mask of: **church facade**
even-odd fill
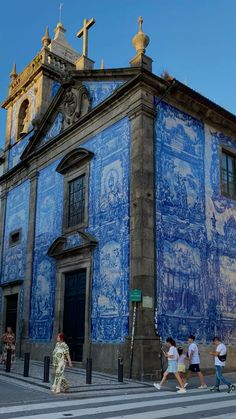
[[[160,342],[170,335],[183,344],[190,333],[195,334],[202,347],[203,365],[210,365],[207,346],[214,335],[218,334],[230,345],[228,365],[235,366],[236,318],[236,117],[170,76],[158,77],[152,73],[152,60],[144,53],[150,39],[143,33],[140,18],[138,34],[132,39],[137,52],[127,68],[94,70],[93,61],[89,59],[85,35],[82,56],[72,49],[66,40],[64,26],[59,22],[52,41],[47,30],[42,40],[43,48],[30,64],[18,75],[13,67],[8,96],[2,105],[7,111],[6,145],[1,179],[1,328],[11,325],[16,331],[18,352],[30,351],[33,358],[38,359],[51,353],[58,332],[64,330],[73,360],[84,365],[87,357],[92,357],[95,370],[116,371],[118,355],[123,355],[126,375],[129,371],[134,303],[130,301],[130,290],[142,290],[142,301],[137,303],[133,360],[133,376],[139,378],[153,378],[159,374]],[[86,21],[78,36],[84,35],[94,21]]]

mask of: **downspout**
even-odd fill
[[[153,198],[154,214],[154,235],[153,233],[154,239],[154,324],[155,332],[156,336],[160,338],[160,343],[161,341],[161,337],[159,333],[158,326],[158,317],[157,294],[157,272],[156,243],[157,238],[156,231],[156,205],[157,207],[156,198],[156,172],[157,168],[156,155],[156,139],[157,141],[155,126],[154,128],[154,132],[153,153],[153,165],[154,171],[153,182],[154,200]],[[170,92],[176,84],[176,79],[172,79],[172,80],[170,84],[167,88],[163,95],[160,97],[156,103],[154,101],[154,103],[156,110],[158,106],[162,101],[165,97],[167,97]],[[158,119],[158,115],[157,113],[157,117]]]

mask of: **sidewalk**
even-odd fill
[[[122,391],[135,392],[140,392],[153,390],[156,391],[153,386],[153,382],[143,382],[124,378],[123,383],[118,382],[117,376],[107,374],[93,371],[92,376],[92,384],[86,384],[86,370],[78,368],[65,368],[65,376],[71,385],[68,394],[80,395],[85,398],[89,391],[90,396],[110,393]],[[23,383],[28,384],[36,388],[40,388],[46,391],[50,390],[51,384],[53,380],[53,367],[50,365],[50,383],[43,383],[43,362],[35,361],[30,361],[29,377],[23,377],[24,361],[21,359],[16,359],[13,368],[10,373],[6,373],[4,369],[1,366],[0,375],[8,378],[20,381]],[[175,379],[169,379],[165,384],[164,389],[172,391],[176,391],[176,387],[177,383]],[[188,389],[197,388],[200,384],[197,376],[194,374],[189,383]],[[215,384],[215,375],[208,375],[204,377],[209,388]],[[223,374],[233,383],[236,383],[236,372],[232,372]]]
[[[65,378],[69,381],[70,387],[69,393],[73,393],[93,391],[95,392],[100,391],[107,391],[121,389],[142,389],[150,385],[150,384],[134,380],[124,379],[123,383],[118,382],[117,376],[107,374],[93,371],[92,374],[92,384],[86,384],[86,370],[78,368],[65,368]],[[32,385],[37,386],[49,390],[54,377],[53,376],[53,368],[50,364],[50,383],[43,383],[44,367],[43,362],[30,360],[29,377],[23,377],[24,363],[23,359],[16,359],[10,373],[6,373],[5,369],[1,367],[0,372],[0,376],[3,376],[16,379]]]

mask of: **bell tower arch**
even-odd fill
[[[7,110],[6,138],[5,145],[5,153],[17,143],[22,140],[30,131],[34,129],[34,125],[41,119],[51,102],[53,97],[60,85],[60,80],[76,68],[75,64],[80,56],[76,51],[72,49],[65,36],[66,30],[60,21],[55,28],[55,35],[53,39],[50,38],[48,29],[47,27],[45,33],[42,39],[42,48],[36,56],[22,72],[18,74],[16,70],[16,65],[14,64],[13,69],[10,74],[11,81],[9,87],[8,97],[2,102],[2,107]]]

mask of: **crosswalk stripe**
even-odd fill
[[[199,405],[192,405],[188,407],[185,406],[181,407],[167,408],[169,409],[151,411],[147,412],[140,413],[126,414],[124,413],[120,416],[110,416],[106,419],[158,419],[180,416],[187,414],[193,414],[199,412],[203,412],[225,408],[236,406],[236,400],[230,402],[226,401],[217,402],[213,404],[211,403],[206,403]],[[225,414],[217,416],[207,416],[208,419],[236,419],[236,414],[234,413],[229,414],[225,413]],[[64,416],[56,416],[52,417],[48,414],[47,419],[62,419]],[[36,419],[41,419],[41,418],[36,416]]]
[[[26,411],[50,408],[55,408],[65,406],[74,406],[88,404],[94,404],[104,402],[108,402],[109,400],[116,401],[120,401],[132,399],[149,398],[155,397],[156,395],[161,396],[161,395],[165,396],[170,395],[170,392],[157,393],[153,391],[148,393],[131,394],[107,396],[91,398],[81,399],[61,400],[55,401],[51,401],[40,403],[36,403],[28,405],[20,405],[0,407],[0,414],[5,413],[13,413],[19,411]],[[57,398],[57,395],[54,396]]]
[[[123,413],[122,416],[111,416],[106,419],[159,419],[171,416],[172,413],[175,416],[186,414],[191,414],[203,411],[226,407],[235,406],[235,401],[228,402],[217,402],[213,405],[210,403],[206,403],[202,405],[192,406],[192,404],[189,408],[183,407],[177,407],[169,409],[165,409],[161,411],[157,411],[157,410],[150,412],[127,414]],[[125,410],[131,409],[135,409],[137,406],[122,405],[122,409],[121,408],[121,404],[117,406],[112,406],[101,408],[84,409],[80,409],[72,410],[64,412],[48,413],[46,415],[47,419],[65,419],[65,416],[69,414],[73,416],[80,416],[107,413],[117,412],[122,411],[125,406]],[[36,414],[32,416],[27,416],[27,418],[24,416],[13,418],[14,419],[45,419],[45,413],[41,414]],[[228,416],[224,415],[225,419]],[[230,416],[235,418],[235,413],[234,416]]]
[[[52,402],[50,400],[49,402],[37,403],[26,405],[20,405],[0,407],[0,414],[7,413],[11,413],[23,411],[28,411],[42,409],[59,408],[65,406],[65,407],[70,406],[74,406],[87,404],[91,404],[102,403],[112,401],[124,401],[124,400],[145,398],[149,399],[153,398],[157,398],[163,396],[170,396],[171,393],[169,391],[158,393],[155,391],[150,391],[150,393],[141,393],[118,395],[107,396],[91,398],[83,399],[60,400]],[[57,396],[55,394],[55,399]]]
[[[235,412],[233,413],[227,413],[220,415],[216,416],[212,416],[208,419],[232,419],[230,418],[235,419],[236,415]]]
[[[114,405],[71,410],[60,412],[46,413],[47,419],[64,419],[68,414],[73,415],[78,415],[82,416],[106,413],[110,413],[141,408],[154,406],[158,409],[158,406],[173,403],[183,403],[184,407],[176,407],[161,410],[157,410],[151,412],[145,412],[145,416],[141,413],[134,413],[133,415],[125,414],[119,417],[119,419],[123,417],[127,419],[155,419],[167,417],[172,413],[176,415],[199,412],[202,411],[215,409],[219,408],[235,406],[236,402],[235,399],[231,400],[228,396],[226,400],[212,403],[213,402],[204,402],[200,405],[194,405],[186,406],[186,403],[196,400],[202,400],[202,396],[194,396],[190,397],[186,397],[181,399],[175,398],[177,397],[167,400],[158,400],[146,402],[127,403]],[[32,416],[27,416],[27,419],[45,419],[45,413],[36,413]],[[110,419],[118,419],[117,416],[113,417],[111,415]],[[26,418],[24,416],[18,417],[18,419]],[[215,399],[215,397],[211,397],[211,399]]]
[[[219,398],[219,393],[211,393],[205,390],[200,392],[196,390],[190,390],[184,397],[175,393],[165,392],[156,392],[132,394],[100,397],[88,399],[64,400],[60,400],[52,402],[48,402],[31,404],[25,405],[5,406],[0,408],[0,414],[9,413],[33,411],[33,410],[50,409],[64,407],[68,407],[98,404],[98,403],[102,403],[130,401],[138,399],[140,403],[147,403],[148,406],[152,403],[161,405],[162,404],[181,403],[183,400],[190,401]],[[226,397],[231,397],[226,393],[220,393]],[[146,402],[140,399],[150,399]],[[168,396],[171,398],[165,399],[164,397]]]

